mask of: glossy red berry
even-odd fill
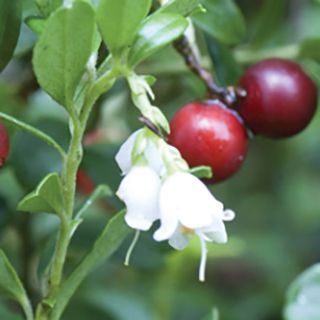
[[[226,179],[236,172],[240,167],[244,159],[247,148],[247,133],[242,121],[236,112],[226,108],[220,101],[214,100],[209,102],[192,102],[181,108],[174,116],[170,124],[171,128],[171,132],[168,138],[168,142],[177,148],[191,167],[203,165],[210,166],[214,175],[211,182],[218,182]]]
[[[3,124],[0,123],[0,166],[1,168],[4,164],[7,158],[9,151],[9,138],[6,129]]]
[[[273,59],[264,60],[253,65],[246,71],[240,80],[240,86],[244,88],[247,92],[247,96],[239,103],[238,110],[247,125],[254,133],[276,138],[284,137],[288,137],[297,133],[304,129],[311,120],[315,112],[317,103],[317,89],[314,83],[298,64],[284,59],[273,58]]]

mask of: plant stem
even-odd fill
[[[70,241],[73,233],[75,231],[73,218],[75,198],[76,188],[76,175],[83,156],[82,140],[90,113],[93,106],[96,101],[101,94],[111,88],[116,79],[118,73],[112,69],[89,86],[80,114],[78,116],[74,111],[70,114],[72,125],[72,136],[67,154],[65,158],[63,169],[61,176],[64,194],[64,210],[60,214],[61,220],[54,254],[52,260],[51,273],[50,271],[48,293],[38,306],[36,314],[36,320],[46,320],[51,318],[51,312],[56,303],[55,298],[60,290],[64,266]]]
[[[61,289],[58,293],[56,299],[56,303],[52,311],[52,314],[49,320],[59,320],[64,310],[72,296],[81,283],[89,273],[113,253],[122,243],[126,237],[132,233],[132,229],[129,228],[124,221],[124,211],[122,211],[113,218],[111,219],[95,242],[92,248],[72,273],[68,279],[64,282]]]
[[[217,98],[223,101],[227,105],[231,107],[237,102],[239,98],[245,97],[246,93],[242,88],[234,87],[230,87],[226,88],[218,86],[214,80],[210,72],[202,67],[196,55],[190,45],[188,40],[186,36],[183,36],[174,42],[174,46],[177,51],[183,56],[186,64],[193,73],[195,74],[203,81],[207,88],[210,98]]]
[[[27,299],[23,301],[22,306],[24,312],[27,320],[34,320],[33,309],[31,304],[29,300]]]

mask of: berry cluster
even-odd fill
[[[298,64],[287,60],[274,58],[262,61],[251,66],[240,79],[239,86],[246,91],[246,96],[237,100],[233,106],[234,110],[230,109],[222,102],[218,100],[211,100],[203,102],[192,102],[183,107],[176,113],[171,122],[171,132],[168,138],[168,142],[177,148],[190,166],[205,165],[211,167],[213,174],[212,182],[222,181],[234,174],[241,166],[246,154],[248,139],[247,128],[255,134],[275,138],[282,138],[291,136],[303,130],[310,122],[315,112],[317,103],[317,89],[314,83]]]

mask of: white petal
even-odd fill
[[[125,220],[128,225],[132,228],[138,230],[146,231],[149,230],[152,225],[153,221],[152,219],[145,218],[143,214],[139,211],[135,212],[131,210],[127,210],[127,212],[125,216]]]
[[[139,129],[130,135],[128,138],[121,146],[115,157],[115,159],[123,174],[127,174],[131,168],[132,166],[132,160],[131,156],[135,140],[137,136],[143,129]]]
[[[157,241],[161,241],[169,239],[174,233],[176,229],[178,226],[178,218],[175,214],[175,213],[168,210],[163,210],[163,207],[161,210],[161,203],[159,202],[160,215],[161,225],[159,229],[154,233],[153,238]]]
[[[142,230],[148,230],[155,220],[159,219],[158,197],[161,184],[160,179],[156,173],[149,167],[145,166],[138,166],[132,168],[122,181],[117,192],[118,197],[126,203],[127,211],[125,218],[126,221],[129,226],[135,229]]]
[[[213,241],[219,243],[226,243],[227,241],[227,234],[225,226],[222,220],[216,218],[214,222],[210,226],[198,229],[196,233],[201,233],[204,237],[206,241]]]
[[[183,250],[188,244],[192,237],[192,234],[188,234],[184,233],[180,225],[176,229],[176,230],[169,240],[169,243],[174,249],[179,250]]]
[[[178,172],[166,179],[161,189],[159,201],[160,203],[160,210],[161,220],[163,215],[168,216],[176,216],[181,224],[186,227],[191,229],[195,229],[211,225],[213,223],[215,216],[222,216],[223,204],[215,199],[204,184],[196,177],[188,173],[182,172]]]
[[[158,175],[162,176],[165,172],[165,166],[160,153],[155,144],[151,141],[149,141],[146,149],[145,150],[145,156],[150,166]]]

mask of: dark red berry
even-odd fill
[[[170,123],[171,128],[171,132],[168,138],[168,142],[177,148],[191,167],[203,165],[210,166],[213,173],[213,177],[211,182],[215,182],[225,180],[237,171],[240,167],[245,157],[247,146],[247,132],[240,118],[237,113],[227,108],[220,101],[214,100],[209,102],[193,102],[186,105],[177,112]]]
[[[0,166],[1,168],[4,164],[7,158],[9,151],[9,138],[6,129],[3,124],[0,123]]]
[[[317,103],[317,89],[314,83],[298,64],[287,60],[275,58],[262,61],[251,66],[244,74],[240,80],[240,86],[244,88],[247,92],[247,96],[239,104],[238,109],[245,122],[254,133],[276,138],[284,137],[288,137],[297,133],[304,129],[311,120],[315,112]]]

